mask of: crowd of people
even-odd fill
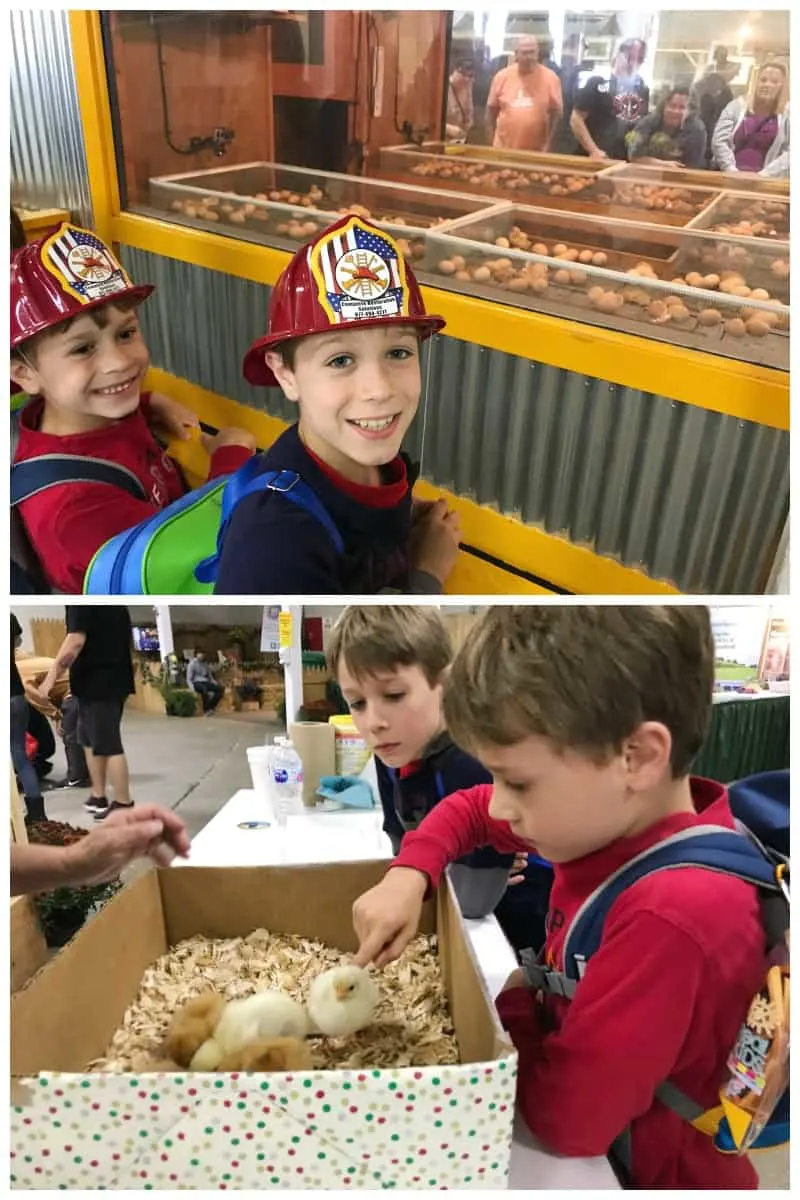
[[[648,50],[645,40],[628,37],[618,44],[607,71],[580,59],[578,38],[566,45],[560,67],[552,58],[552,40],[528,36],[518,39],[511,64],[500,67],[492,77],[483,114],[476,102],[479,63],[475,56],[461,55],[450,75],[446,117],[446,139],[455,143],[484,136],[497,148],[583,155],[593,159],[625,160],[780,177],[789,175],[788,71],[782,62],[767,60],[754,69],[745,95],[735,97],[730,85],[737,72],[724,47],[718,47],[701,77],[690,84],[670,84],[652,108],[649,88],[641,72]]]

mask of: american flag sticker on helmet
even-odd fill
[[[90,232],[75,226],[64,225],[42,246],[42,260],[47,269],[54,274],[64,288],[83,303],[92,303],[130,288],[131,284],[124,270],[100,239]]]
[[[317,285],[320,303],[332,324],[339,324],[407,315],[409,310],[404,262],[395,243],[389,237],[353,218],[348,224],[321,238],[310,250],[311,271]]]

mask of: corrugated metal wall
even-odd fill
[[[424,357],[425,399],[407,449],[422,462],[423,475],[431,482],[645,571],[654,578],[671,580],[685,592],[742,594],[764,590],[789,507],[789,439],[787,433],[445,337],[431,341]],[[157,283],[159,290],[142,312],[154,364],[205,388],[290,421],[297,411],[277,391],[253,389],[241,377],[241,359],[250,341],[264,331],[269,288],[126,247],[122,259],[136,281]]]
[[[64,207],[84,224],[90,225],[92,219],[83,136],[73,69],[68,13],[64,11],[26,10],[10,12],[10,140],[11,144],[10,171],[13,202],[32,207]]]

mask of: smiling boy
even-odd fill
[[[708,610],[697,606],[496,607],[485,613],[456,657],[445,691],[445,715],[453,736],[475,753],[494,781],[447,797],[409,834],[385,879],[355,902],[354,922],[361,946],[356,961],[386,963],[400,954],[416,930],[424,896],[439,880],[446,864],[484,843],[508,853],[535,849],[555,864],[544,962],[551,973],[567,970],[565,940],[570,926],[598,889],[649,848],[709,826],[735,828],[725,786],[690,776],[690,767],[708,730],[714,674],[714,648]],[[716,1109],[728,1057],[765,970],[765,937],[757,890],[751,883],[704,867],[685,865],[647,875],[617,895],[608,912],[597,951],[584,966],[570,1003],[563,993],[540,996],[519,970],[510,977],[496,1005],[519,1053],[518,1105],[532,1133],[556,1153],[575,1156],[607,1155],[628,1130],[631,1182],[638,1188],[755,1188],[757,1177],[748,1158],[718,1152],[711,1137],[666,1104],[658,1091],[667,1081],[704,1111]]]
[[[62,455],[109,462],[125,469],[138,484],[141,498],[115,485],[86,478],[42,488],[18,505],[25,531],[50,587],[66,593],[81,593],[86,570],[97,550],[111,537],[134,526],[185,493],[183,477],[147,426],[157,414],[155,397],[142,389],[150,358],[139,324],[138,309],[154,288],[133,285],[111,252],[94,233],[66,224],[53,233],[16,251],[11,261],[11,379],[33,398],[21,412],[14,463]],[[211,454],[210,478],[233,472],[251,456],[255,445],[250,433],[227,428],[205,443]]]
[[[458,553],[459,521],[442,500],[426,507],[412,504],[413,467],[399,449],[417,410],[421,393],[420,344],[444,326],[442,318],[427,315],[417,283],[392,237],[357,217],[346,216],[296,254],[275,285],[269,304],[268,333],[253,344],[244,361],[244,376],[253,386],[280,386],[287,400],[299,407],[299,421],[286,430],[263,456],[264,468],[285,472],[284,480],[240,502],[225,534],[215,591],[230,594],[326,594],[441,591]],[[310,490],[323,517],[294,502],[285,494],[300,481]],[[341,544],[326,525],[335,527]]]

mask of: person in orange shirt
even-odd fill
[[[548,151],[554,134],[563,112],[561,84],[556,74],[539,62],[539,46],[536,38],[526,37],[520,39],[516,49],[515,62],[498,72],[493,79],[487,103],[487,121],[493,136],[493,145],[498,148]]]

